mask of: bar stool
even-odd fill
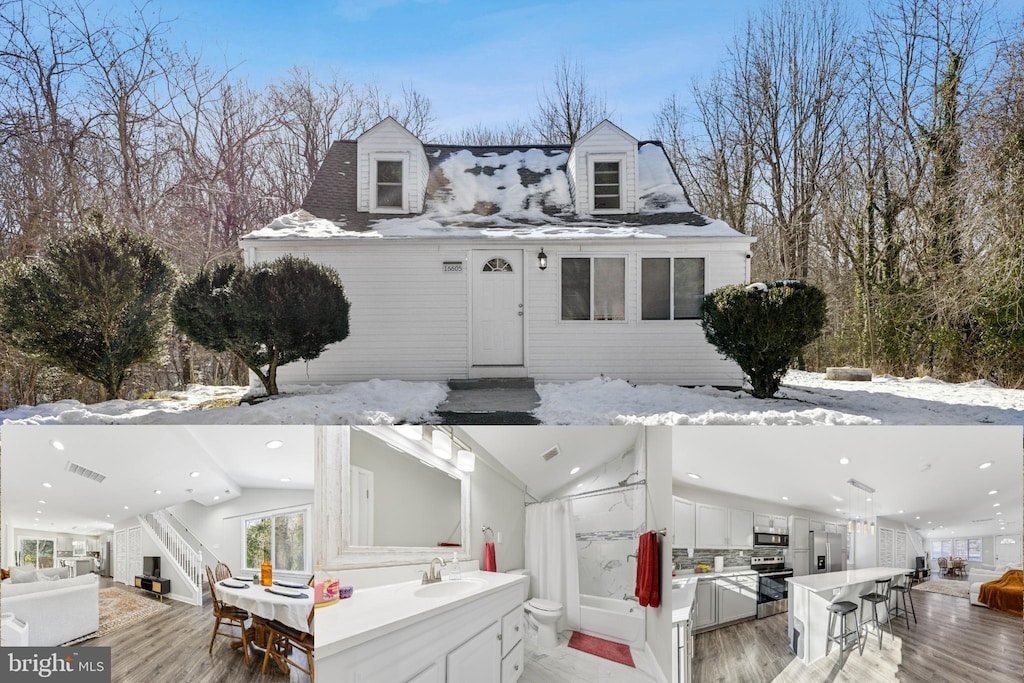
[[[903,583],[891,586],[891,591],[895,592],[894,599],[894,606],[889,608],[889,616],[898,618],[900,611],[899,601],[902,595],[903,600],[903,615],[906,620],[908,630],[910,626],[909,615],[913,614],[915,625],[917,622],[911,591],[913,583],[914,572],[909,572],[904,575],[905,579]],[[907,611],[907,602],[909,596],[911,612]]]
[[[883,635],[881,623],[878,618],[878,614],[877,609],[879,605],[885,605],[888,614],[888,605],[890,598],[890,590],[892,579],[876,579],[874,591],[860,596],[861,604],[861,612],[863,616],[864,609],[864,602],[866,601],[872,604],[871,617],[870,622],[865,622],[862,616],[859,626],[865,628],[865,637],[867,634],[867,627],[870,623],[878,634],[879,646],[881,648]],[[891,621],[887,620],[891,636],[894,640]]]
[[[863,642],[860,636],[860,629],[856,615],[857,607],[855,603],[847,601],[839,601],[828,605],[829,621],[826,646],[826,656],[828,656],[831,644],[836,641],[840,648],[840,671],[844,664],[844,653],[848,650],[857,648],[862,656],[863,650]],[[850,614],[854,616],[854,629],[847,629],[847,618]],[[834,625],[838,615],[840,630],[840,634],[833,634]],[[856,635],[856,641],[853,646],[848,647],[847,642],[850,635]]]

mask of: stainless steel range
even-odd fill
[[[778,556],[751,557],[751,569],[758,572],[758,600],[757,617],[761,618],[788,611],[788,584],[785,579],[793,576],[793,570],[785,568],[785,556]]]

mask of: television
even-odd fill
[[[921,556],[916,556],[916,569],[921,570],[925,569],[925,557]]]
[[[143,575],[147,577],[160,578],[160,556],[143,556]]]

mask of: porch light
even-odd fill
[[[475,469],[475,455],[472,451],[466,450],[459,450],[457,453],[456,466],[459,470],[467,472],[473,472]]]
[[[547,268],[547,256],[542,247],[537,257],[538,261],[538,265],[539,269],[543,271]]]

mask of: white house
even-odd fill
[[[743,373],[706,342],[699,323],[701,296],[719,286],[748,282],[751,238],[694,211],[659,142],[642,142],[605,120],[571,146],[474,147],[425,144],[389,117],[353,140],[333,143],[300,208],[239,240],[248,265],[292,253],[337,268],[351,302],[350,336],[307,366],[295,363],[279,369],[280,383],[341,382],[379,378],[441,380],[453,378],[528,377],[548,381],[587,379],[602,375],[638,382],[738,386]]]

